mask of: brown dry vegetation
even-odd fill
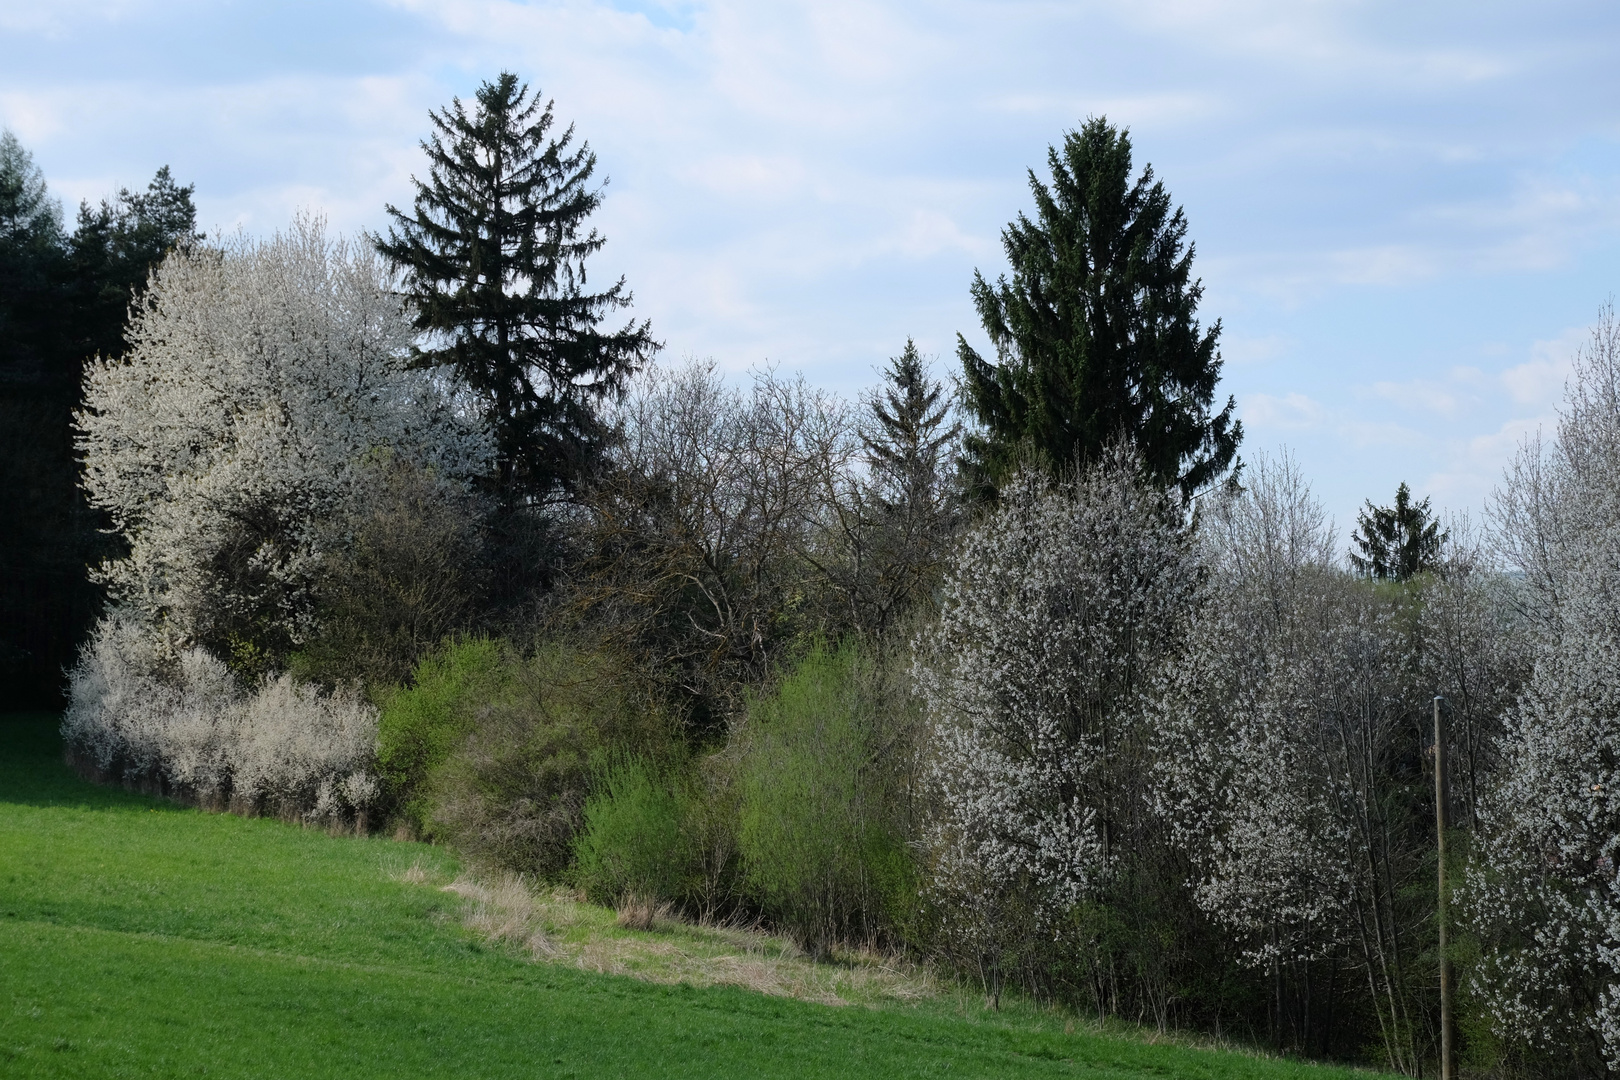
[[[536,885],[520,875],[504,874],[478,877],[465,874],[443,884],[419,863],[398,874],[401,881],[437,887],[463,898],[463,922],[484,939],[517,947],[539,962],[564,964],[589,972],[622,975],[662,984],[721,985],[831,1005],[909,1003],[956,994],[955,983],[942,980],[928,968],[896,954],[860,947],[837,949],[821,960],[813,959],[788,939],[745,924],[682,921],[667,905],[631,899],[612,909],[588,903],[573,891]]]

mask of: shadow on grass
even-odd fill
[[[60,735],[60,717],[56,714],[31,712],[27,713],[0,713],[0,803],[46,807],[69,807],[81,809],[124,809],[135,808],[181,812],[184,808],[172,802],[86,781],[77,775],[65,764]]]

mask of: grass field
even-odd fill
[[[202,813],[78,781],[61,764],[53,717],[0,715],[0,1076],[7,1077],[821,1077],[930,1077],[1236,1078],[1321,1080],[1369,1074],[1065,1029],[1063,1018],[1028,1010],[996,1014],[956,1008],[947,997],[875,1007],[825,1005],[720,985],[672,985],[583,970],[575,962],[538,962],[528,949],[494,942],[467,925],[467,899],[434,885],[454,877],[455,863],[442,849],[375,838],[341,838],[272,821]]]

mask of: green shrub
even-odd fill
[[[395,815],[419,834],[428,834],[433,800],[429,780],[465,738],[476,717],[474,702],[496,698],[505,679],[509,650],[503,642],[480,637],[450,644],[416,664],[412,686],[386,694],[379,723],[378,771],[384,785],[384,794]]]
[[[702,756],[688,773],[683,791],[682,823],[688,851],[692,854],[694,873],[693,892],[686,903],[701,917],[711,918],[734,914],[741,899],[739,892],[738,820],[740,811],[739,761],[737,754],[728,749]]]
[[[583,829],[575,843],[575,880],[594,901],[612,904],[629,897],[684,902],[695,890],[697,875],[693,854],[683,827],[684,792],[678,790],[679,779],[659,774],[641,757],[619,758],[602,773],[595,790],[585,804]]]
[[[895,700],[876,667],[851,644],[834,651],[818,648],[802,660],[773,696],[753,703],[740,761],[739,841],[746,889],[765,914],[817,952],[841,941],[872,939],[887,935],[902,918],[912,887],[911,859],[905,846],[904,795],[909,772],[909,710]]]
[[[449,644],[417,664],[412,687],[388,694],[380,721],[378,768],[396,819],[426,837],[449,842],[476,861],[556,879],[567,868],[596,772],[591,763],[627,752],[661,759],[673,744],[673,727],[641,674],[615,654],[560,641],[544,642],[527,655],[502,640],[474,639]]]
[[[508,648],[497,677],[483,694],[458,706],[465,734],[427,783],[432,806],[427,822],[429,835],[447,840],[476,861],[556,880],[567,870],[599,762],[619,753],[643,754],[656,761],[666,757],[674,743],[674,725],[641,673],[615,653],[555,641],[542,644],[526,657]]]

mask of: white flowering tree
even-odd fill
[[[1272,976],[1274,1030],[1279,1040],[1307,1047],[1332,1009],[1319,973],[1348,966],[1356,975],[1347,984],[1376,1028],[1390,1069],[1419,1074],[1437,1039],[1435,1012],[1432,773],[1427,773],[1431,697],[1438,689],[1466,719],[1451,734],[1454,777],[1489,770],[1493,728],[1519,673],[1507,592],[1471,550],[1456,550],[1436,575],[1393,588],[1353,577],[1339,566],[1332,528],[1293,463],[1285,458],[1251,462],[1246,491],[1221,499],[1206,515],[1203,537],[1210,574],[1185,653],[1163,688],[1155,792],[1158,809],[1193,865],[1192,884],[1197,905],[1232,937],[1244,960]]]
[[[1524,573],[1536,663],[1520,703],[1509,715],[1498,780],[1480,801],[1481,834],[1466,882],[1463,911],[1485,946],[1472,980],[1501,1038],[1528,1056],[1556,1063],[1561,1075],[1573,1076],[1620,1070],[1620,718],[1620,474],[1620,323],[1606,310],[1576,364],[1554,442],[1525,445],[1493,507],[1506,553]]]
[[[1190,636],[1190,648],[1171,671],[1162,710],[1156,803],[1200,873],[1193,884],[1199,905],[1230,931],[1251,963],[1324,955],[1343,942],[1339,924],[1350,901],[1351,829],[1334,814],[1332,783],[1324,783],[1313,727],[1322,703],[1324,665],[1351,652],[1340,650],[1347,612],[1334,570],[1335,540],[1327,515],[1311,496],[1294,463],[1286,457],[1273,461],[1260,457],[1248,465],[1245,491],[1217,497],[1201,535],[1211,573]]]
[[[287,232],[262,243],[241,236],[223,247],[176,251],[159,269],[131,323],[126,361],[93,363],[86,376],[84,409],[78,415],[87,493],[128,544],[128,554],[99,570],[116,603],[133,609],[177,648],[200,643],[219,650],[278,653],[303,641],[313,629],[310,591],[326,545],[337,542],[326,525],[361,498],[372,475],[366,465],[385,455],[460,481],[488,471],[493,445],[485,429],[465,417],[444,377],[407,368],[411,323],[379,259],[368,247],[330,240],[317,220],[301,219]]]
[[[99,568],[114,605],[81,654],[63,727],[71,753],[86,768],[208,800],[236,800],[327,814],[361,809],[373,788],[364,769],[374,748],[375,710],[349,690],[326,696],[275,675],[275,665],[318,630],[313,593],[325,558],[351,541],[341,526],[377,486],[378,463],[407,464],[433,475],[449,492],[489,469],[493,448],[487,432],[459,409],[455,388],[440,376],[409,369],[410,319],[371,247],[330,240],[319,221],[301,218],[288,232],[262,242],[240,236],[223,247],[175,251],[159,268],[132,319],[127,359],[90,364],[79,425],[85,489],[127,545],[127,554]],[[242,673],[266,678],[258,688],[238,680]]]
[[[966,963],[978,965],[993,999],[1007,977],[1027,976],[1070,913],[1106,885],[1120,859],[1140,838],[1145,766],[1140,694],[1156,665],[1174,649],[1196,590],[1196,560],[1181,500],[1141,481],[1141,462],[1130,448],[1115,448],[1072,483],[1053,488],[1029,472],[1005,488],[1000,506],[964,536],[943,582],[941,617],[920,639],[916,676],[929,713],[931,752],[926,778],[938,811],[932,830],[932,889],[948,943]]]

